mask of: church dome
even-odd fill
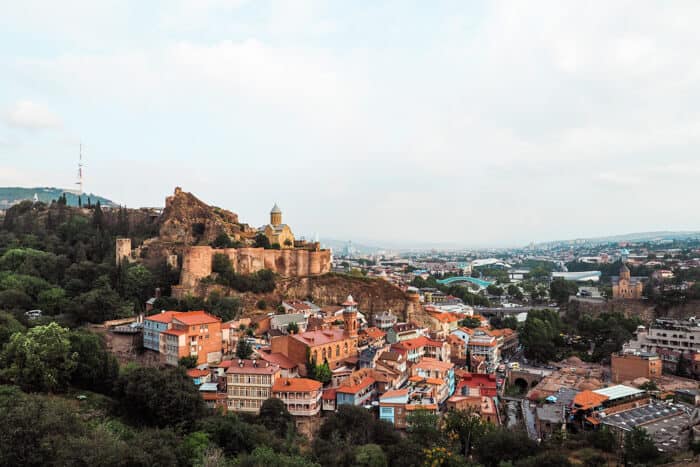
[[[275,203],[270,213],[273,214],[277,214],[277,213],[281,214],[282,212],[281,210],[276,203]]]

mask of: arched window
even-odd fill
[[[348,352],[348,345],[347,340],[344,344],[344,353],[347,354]]]
[[[336,347],[336,357],[339,357],[340,355],[340,347],[338,344]]]
[[[325,360],[326,360],[326,350],[324,347],[322,350],[322,359]]]

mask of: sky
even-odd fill
[[[267,222],[270,208],[277,201],[294,233],[391,246],[433,243],[469,246],[513,246],[542,241],[643,231],[700,229],[700,33],[700,1],[450,1],[388,0],[324,1],[306,0],[22,1],[0,0],[0,186],[75,186],[78,149],[82,141],[85,160],[85,189],[131,207],[160,206],[177,185],[208,202],[237,212],[242,221],[256,226]]]

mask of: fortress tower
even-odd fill
[[[277,226],[282,224],[282,212],[281,210],[276,203],[275,203],[270,213],[270,224],[273,226]]]
[[[343,311],[343,317],[345,333],[347,334],[349,338],[356,338],[358,334],[357,311],[357,304],[350,294],[342,305],[345,307]]]

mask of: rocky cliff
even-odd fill
[[[183,191],[177,186],[173,195],[166,198],[165,208],[160,219],[159,241],[189,245],[208,244],[215,240],[220,234],[225,233],[232,239],[239,240],[241,233],[248,227],[239,223],[238,215],[230,211],[208,205],[190,193]]]
[[[409,319],[423,325],[428,325],[428,316],[422,307],[396,286],[381,279],[358,278],[342,274],[325,274],[320,276],[283,278],[278,279],[275,290],[267,294],[239,293],[235,291],[222,289],[221,286],[199,286],[196,293],[203,296],[215,289],[225,294],[232,294],[241,298],[247,315],[264,314],[271,310],[258,311],[255,304],[262,299],[272,307],[284,300],[296,299],[305,300],[309,299],[319,306],[330,305],[337,305],[343,302],[350,294],[358,303],[359,309],[370,320],[374,313],[390,310],[398,316],[400,320]]]

